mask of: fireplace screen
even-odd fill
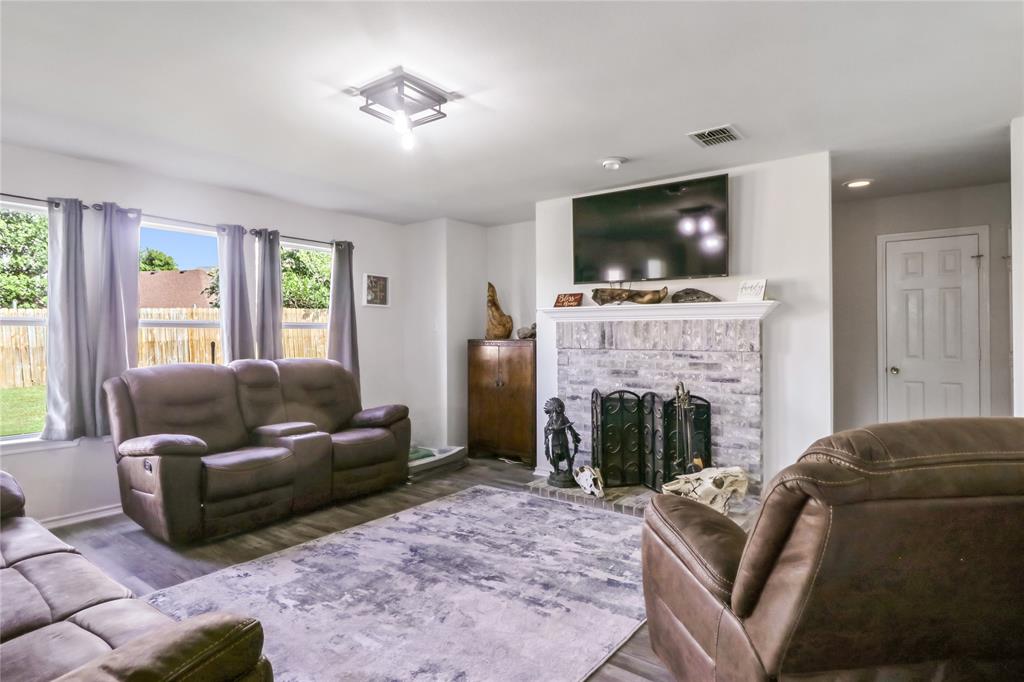
[[[596,388],[592,393],[592,451],[593,465],[600,469],[606,488],[641,484],[659,492],[664,482],[673,480],[680,474],[695,471],[711,465],[711,432],[710,403],[701,397],[692,395],[679,383],[674,398],[665,400],[653,391],[640,395],[628,390],[619,390],[604,395]]]

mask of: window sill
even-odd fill
[[[38,433],[24,436],[0,439],[0,455],[11,455],[51,450],[56,450],[77,447],[83,439],[82,438],[66,441],[54,441],[41,439]],[[107,442],[111,441],[111,436],[104,436],[100,440]]]

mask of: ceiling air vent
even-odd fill
[[[688,136],[699,145],[703,147],[710,147],[739,140],[743,138],[731,124],[717,127],[688,133]]]

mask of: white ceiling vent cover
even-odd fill
[[[739,140],[743,138],[739,133],[732,125],[726,124],[726,125],[688,133],[688,137],[702,147],[710,147]]]

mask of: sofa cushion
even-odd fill
[[[11,570],[17,571],[27,580],[46,602],[53,621],[60,621],[81,610],[111,600],[129,598],[133,596],[129,590],[108,577],[99,569],[79,554],[66,552],[57,552],[31,558],[17,563]]]
[[[203,499],[207,501],[218,501],[291,484],[295,475],[295,460],[290,450],[280,447],[247,447],[227,452],[203,457],[204,473],[204,491]]]
[[[397,442],[390,430],[382,428],[357,428],[344,430],[331,435],[333,446],[333,469],[337,470],[358,468],[390,461],[397,457]]]
[[[13,476],[4,471],[0,471],[0,518],[5,518],[24,515],[24,510],[25,500],[23,492],[20,486]]]
[[[99,637],[68,621],[61,621],[32,631],[0,644],[0,678],[5,682],[37,682],[41,680],[51,680],[111,651],[111,647]]]
[[[4,520],[0,528],[0,568],[4,568],[31,557],[56,552],[74,552],[73,548],[60,540],[35,520],[28,517],[15,517]]]
[[[287,421],[306,421],[315,423],[320,430],[330,433],[337,431],[347,425],[349,421],[361,408],[358,384],[353,375],[335,361],[323,359],[286,359],[275,361],[279,371]]]
[[[206,442],[210,452],[224,452],[248,444],[248,436],[238,402],[235,373],[227,367],[204,364],[171,364],[166,365],[128,370],[122,376],[132,400],[138,436],[161,434],[185,434],[195,436]]]
[[[273,361],[246,359],[230,362],[229,367],[236,373],[240,407],[246,425],[250,430],[262,425],[287,422],[281,389],[280,378],[277,365]]]
[[[131,640],[153,630],[164,627],[175,621],[146,602],[135,599],[118,599],[93,606],[78,612],[69,617],[68,621],[98,636],[114,648],[119,647]]]

